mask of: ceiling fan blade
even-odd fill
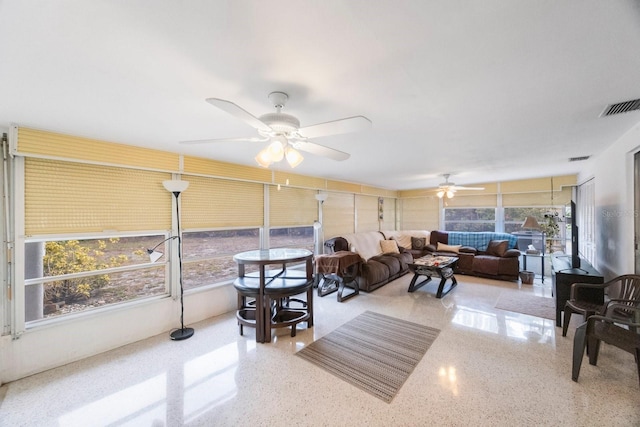
[[[207,98],[206,101],[212,105],[242,120],[249,125],[254,128],[260,130],[267,131],[271,131],[272,129],[253,115],[237,105],[229,101],[216,98]]]
[[[308,142],[299,142],[294,144],[295,148],[315,155],[332,159],[332,160],[341,161],[348,159],[350,156],[350,154],[334,149],[321,145],[306,141]]]
[[[370,120],[363,116],[356,116],[337,120],[303,127],[298,130],[299,134],[306,138],[312,138],[330,135],[342,134],[346,133],[362,131],[370,129],[372,124]]]
[[[458,186],[454,186],[454,189],[457,190],[484,190],[484,187],[470,187]]]
[[[194,140],[180,141],[180,144],[203,144],[207,143],[230,142],[264,142],[269,140],[269,138],[247,137],[243,138],[232,138],[212,139]]]

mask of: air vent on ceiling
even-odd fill
[[[575,157],[569,158],[569,162],[584,161],[589,159],[591,157],[589,156],[582,156],[578,157]]]
[[[640,109],[640,99],[633,100],[622,102],[614,104],[608,105],[600,115],[600,117],[610,116],[613,115],[632,111]]]

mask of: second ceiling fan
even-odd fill
[[[458,186],[454,183],[449,181],[450,174],[443,174],[443,178],[444,176],[446,182],[440,183],[436,194],[440,198],[446,197],[447,198],[453,198],[457,190],[484,190],[484,187],[470,187]]]
[[[367,130],[371,128],[371,121],[363,116],[355,116],[303,127],[300,127],[300,121],[294,116],[281,112],[289,97],[285,92],[271,92],[268,97],[275,108],[276,113],[269,113],[256,117],[231,101],[215,98],[207,98],[207,102],[243,121],[258,131],[259,137],[249,137],[182,141],[183,144],[191,144],[246,141],[255,142],[271,142],[268,146],[258,153],[255,159],[261,167],[267,167],[285,158],[291,167],[297,166],[304,159],[298,150],[339,161],[348,159],[350,154],[309,141],[314,138]]]

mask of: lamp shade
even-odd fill
[[[189,182],[188,181],[178,180],[165,180],[164,182],[163,180],[163,185],[167,191],[174,193],[180,193],[184,191],[188,188],[189,184]]]
[[[150,261],[153,263],[154,263],[158,260],[163,256],[163,253],[161,252],[155,251],[151,251],[149,254]]]
[[[296,150],[290,146],[287,146],[285,150],[285,157],[291,168],[294,168],[301,163],[304,159],[302,155]]]
[[[315,195],[316,200],[323,202],[328,198],[328,194],[326,193],[319,193]]]
[[[541,228],[538,222],[535,217],[529,216],[527,216],[521,227],[524,229],[536,230],[540,230]]]

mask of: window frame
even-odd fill
[[[183,257],[182,261],[183,265],[183,272],[188,264],[202,262],[230,256],[232,257],[237,253],[250,250],[254,250],[260,248],[260,243],[263,239],[264,227],[256,226],[248,226],[244,227],[217,227],[182,230],[183,248]],[[241,230],[258,230],[258,235],[255,247],[248,248],[241,250],[236,250],[226,253],[213,256],[196,256],[190,259],[184,253],[184,245],[185,235],[192,233],[221,232],[228,231],[239,231]],[[203,284],[193,287],[185,288],[184,292],[189,293],[223,286],[233,282],[237,276],[230,278]]]
[[[452,223],[471,224],[493,224],[493,230],[481,230],[484,231],[490,231],[495,232],[497,227],[498,221],[498,207],[470,207],[466,206],[464,207],[444,207],[442,212],[443,222],[443,226],[445,231],[461,231],[463,232],[471,230],[449,230],[447,225]],[[447,220],[447,214],[446,216],[448,210],[452,211],[455,210],[493,210],[493,220],[469,220],[465,221],[455,220],[456,221]]]
[[[21,258],[22,269],[15,270],[22,276],[22,286],[19,287],[22,299],[19,304],[16,298],[15,313],[15,319],[19,321],[23,328],[22,331],[30,330],[87,316],[124,307],[129,307],[170,297],[176,293],[171,288],[171,264],[169,260],[172,255],[171,235],[167,230],[159,231],[124,232],[120,233],[111,232],[38,235],[24,237],[21,241],[21,252],[16,254],[17,261]],[[164,292],[160,295],[154,295],[108,304],[98,307],[52,317],[26,321],[26,288],[30,286],[66,279],[89,277],[106,274],[134,271],[156,268],[164,266]],[[53,276],[44,276],[40,278],[24,279],[24,273],[27,260],[25,252],[26,243],[44,243],[53,241],[88,240],[107,240],[111,238],[125,238],[127,237],[158,237],[158,243],[164,244],[164,256],[162,261],[140,263],[124,266],[79,272]]]

